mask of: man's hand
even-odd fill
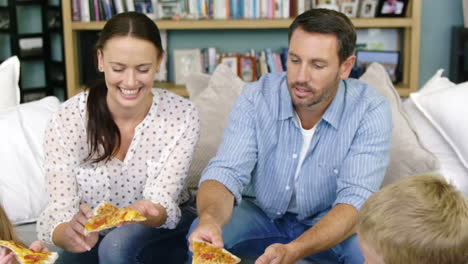
[[[4,247],[1,247],[0,252],[0,264],[12,264],[16,263],[14,253],[10,251],[10,250]]]
[[[199,224],[195,230],[193,231],[188,240],[189,240],[190,244],[190,250],[193,251],[193,240],[196,239],[208,242],[219,248],[223,248],[224,244],[222,238],[222,232],[221,227],[214,222],[215,221],[205,220],[201,220],[200,218]]]
[[[86,251],[90,251],[92,247],[94,247],[98,240],[99,236],[98,232],[93,232],[87,235],[84,234],[85,228],[84,226],[88,219],[92,217],[93,213],[89,206],[83,203],[80,207],[80,211],[74,216],[70,222],[63,224],[59,225],[55,230],[53,236],[54,243],[58,245],[64,249],[71,252],[77,253],[81,253]]]
[[[294,250],[290,244],[281,244],[277,243],[271,245],[267,247],[263,255],[262,255],[256,260],[255,264],[292,264],[299,260],[296,259],[296,255],[294,254]]]

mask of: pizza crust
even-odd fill
[[[0,240],[0,246],[5,247],[11,250],[15,255],[17,261],[21,264],[53,264],[57,260],[58,256],[58,252],[35,252],[29,249],[25,248],[18,244],[13,241],[8,241]]]

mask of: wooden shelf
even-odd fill
[[[204,30],[211,29],[215,30],[230,29],[271,29],[288,28],[294,19],[250,19],[228,20],[204,20],[155,20],[160,30]],[[412,18],[359,18],[357,19],[351,19],[356,28],[400,28],[412,26]],[[100,30],[105,26],[105,21],[100,21],[98,22],[72,22],[72,30]]]
[[[189,96],[188,92],[185,86],[186,85],[175,85],[174,83],[168,82],[155,82],[153,86],[154,87],[158,88],[162,88],[184,97],[188,98]],[[403,84],[399,83],[401,84],[396,84],[395,87],[401,97],[408,97],[411,91],[408,84]]]
[[[396,86],[400,95],[405,97],[418,89],[419,67],[420,33],[421,23],[421,5],[422,0],[412,0],[407,13],[408,17],[398,18],[355,18],[351,19],[356,28],[399,28],[403,29],[403,38],[401,51],[404,55],[402,59],[403,73],[402,84]],[[79,75],[78,59],[80,55],[77,44],[79,37],[79,32],[89,30],[100,31],[104,26],[106,21],[92,22],[76,22],[72,21],[71,12],[71,5],[70,1],[64,1],[62,6],[65,48],[66,76],[67,82],[68,96],[72,96],[80,91],[81,84],[79,80]],[[236,20],[232,19],[225,20],[205,19],[199,20],[155,20],[160,30],[228,30],[237,29],[252,30],[275,29],[288,29],[294,19],[240,19]],[[166,84],[156,83],[154,87],[159,87],[167,89],[187,98],[188,94],[184,86],[175,86],[171,84]]]

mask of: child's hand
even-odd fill
[[[12,264],[16,263],[14,253],[7,249],[8,248],[1,247],[0,252],[0,264]]]
[[[49,250],[45,246],[42,241],[38,241],[40,240],[32,242],[29,248],[30,249],[35,252],[49,252]]]

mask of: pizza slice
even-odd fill
[[[193,250],[194,256],[193,254],[192,264],[233,264],[240,263],[241,259],[222,248],[218,248],[210,243],[204,241],[198,240],[193,240]]]
[[[95,208],[93,217],[91,217],[85,225],[85,234],[96,232],[114,227],[119,224],[128,221],[144,221],[147,219],[136,210],[129,208],[119,208],[107,202],[102,202],[99,206]]]
[[[15,254],[17,261],[21,264],[53,264],[57,260],[58,256],[58,252],[35,252],[20,245],[13,241],[0,240],[0,246],[5,247],[11,250]]]

